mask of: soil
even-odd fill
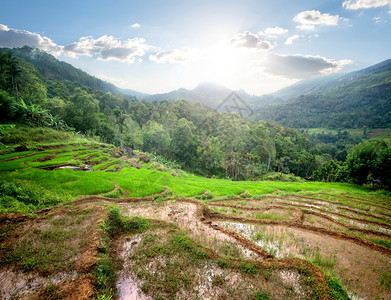
[[[21,228],[45,226],[44,221],[50,214],[62,215],[70,206],[82,208],[91,207],[96,215],[95,222],[88,233],[88,245],[78,258],[72,272],[55,274],[51,277],[42,277],[33,273],[24,273],[9,266],[0,268],[0,287],[2,298],[25,297],[45,298],[48,292],[48,284],[52,284],[57,294],[68,299],[89,299],[95,295],[93,284],[95,280],[91,273],[98,260],[98,249],[101,232],[98,227],[105,217],[104,203],[115,203],[119,205],[125,216],[137,215],[153,220],[175,224],[198,243],[204,245],[214,253],[221,253],[223,245],[234,245],[242,258],[278,270],[280,281],[291,285],[297,294],[305,295],[297,275],[304,270],[314,280],[311,284],[321,291],[322,299],[327,299],[326,277],[319,269],[303,259],[311,259],[305,252],[318,251],[322,257],[333,256],[337,275],[350,292],[365,299],[370,299],[377,295],[384,298],[391,298],[390,291],[385,290],[380,284],[382,274],[391,270],[391,249],[373,243],[368,238],[391,238],[391,234],[383,230],[391,227],[390,225],[372,220],[365,220],[364,217],[375,217],[371,210],[360,211],[350,205],[314,197],[303,196],[280,196],[245,200],[238,198],[221,199],[207,202],[186,198],[176,198],[154,199],[165,197],[171,192],[164,186],[164,191],[147,197],[130,198],[124,193],[124,199],[113,199],[102,196],[91,196],[81,198],[69,203],[37,211],[38,218],[32,219],[20,214],[0,214],[0,227],[10,224],[20,224]],[[138,282],[135,276],[120,269],[117,285],[120,299],[149,299],[140,289],[142,282]],[[207,206],[234,208],[250,212],[265,212],[282,217],[289,210],[294,212],[285,220],[257,219],[220,213],[210,210]],[[137,241],[137,235],[119,242],[118,251],[124,253]],[[379,225],[373,229],[355,227],[336,219],[336,215],[364,225]],[[251,234],[260,228],[261,237],[273,233],[273,241],[254,240]],[[347,234],[346,229],[353,230],[363,234],[363,237]],[[351,201],[368,204],[370,201],[351,197]],[[389,208],[371,203],[370,206],[381,207],[383,213],[388,214]],[[217,266],[209,266],[212,272],[220,272]],[[120,189],[114,181],[112,193]],[[246,196],[249,192],[245,191],[239,197]],[[204,295],[217,295],[208,291]],[[340,213],[343,209],[347,214]],[[203,197],[209,191],[205,190]]]

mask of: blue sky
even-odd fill
[[[91,74],[122,87],[149,93],[164,93],[181,87],[194,88],[200,81],[212,81],[234,89],[244,88],[249,93],[258,95],[272,92],[302,79],[338,72],[346,72],[362,68],[390,58],[391,51],[391,0],[335,0],[257,1],[253,0],[235,1],[192,1],[166,1],[84,0],[80,1],[26,0],[3,0],[0,15],[0,47],[18,47],[25,44],[38,47]]]

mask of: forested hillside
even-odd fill
[[[96,79],[40,51],[25,47],[17,50],[0,52],[1,58],[0,89],[1,123],[21,124],[26,123],[30,126],[46,126],[64,130],[80,132],[105,142],[148,152],[156,156],[159,161],[186,169],[192,172],[209,176],[227,177],[236,180],[263,178],[274,178],[286,180],[301,180],[294,177],[283,177],[281,174],[292,174],[305,178],[312,177],[316,179],[331,181],[348,179],[349,171],[343,163],[347,157],[349,152],[361,139],[353,138],[346,132],[339,132],[335,135],[329,134],[308,135],[270,121],[253,122],[236,113],[221,113],[203,104],[190,104],[187,100],[167,101],[152,101],[140,100],[118,93],[114,94],[95,87]],[[30,61],[34,61],[34,53],[47,63],[38,69]],[[78,80],[80,74],[85,75],[86,85],[81,84]],[[60,71],[59,66],[65,66],[66,71]],[[102,83],[98,85],[106,87],[111,85]],[[270,175],[278,171],[280,175]],[[19,57],[13,56],[14,51]],[[21,56],[29,57],[22,60]]]
[[[391,127],[391,60],[388,60],[371,67],[336,78],[334,76],[306,81],[285,89],[274,95],[288,97],[296,97],[289,102],[264,109],[259,107],[255,119],[266,119],[273,120],[283,125],[295,128],[312,128],[323,127],[336,129],[351,128],[361,128],[364,126],[372,128],[386,128]]]

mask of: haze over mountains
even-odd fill
[[[350,128],[366,126],[371,127],[391,127],[391,59],[390,59],[367,68],[346,74],[335,74],[301,81],[295,84],[268,95],[258,96],[250,95],[243,90],[235,91],[238,96],[257,113],[252,118],[274,120],[286,126],[297,128],[325,127],[334,128]],[[153,101],[186,99],[190,103],[201,103],[216,108],[234,91],[226,87],[209,82],[202,82],[191,90],[182,88],[168,93],[151,95],[146,94],[132,90],[120,89],[112,84],[92,76],[81,70],[65,62],[61,62],[51,55],[39,50],[26,47],[11,50],[15,56],[22,58],[34,66],[45,80],[70,81],[107,92],[128,94],[142,100]]]

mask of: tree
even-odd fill
[[[159,124],[153,121],[148,121],[143,128],[143,139],[144,143],[143,150],[160,155],[168,156],[171,139],[169,133]]]
[[[274,158],[276,154],[276,147],[274,139],[270,136],[270,130],[267,128],[262,124],[261,124],[256,127],[254,134],[255,139],[258,143],[258,145],[255,150],[260,157],[262,157],[264,152],[268,153],[267,154],[267,172],[269,172],[271,165],[271,163]]]
[[[388,148],[381,149],[379,153],[375,164],[374,177],[380,180],[381,184],[388,190],[391,191],[391,147],[386,147]]]
[[[180,118],[178,122],[172,133],[172,139],[171,143],[173,151],[173,156],[174,160],[181,162],[184,166],[188,167],[192,167],[195,165],[196,157],[197,152],[196,151],[199,143],[197,135],[195,133],[195,127],[193,123],[184,118]]]
[[[361,185],[365,183],[370,176],[373,179],[376,174],[378,170],[379,160],[381,151],[382,151],[388,148],[384,141],[376,140],[363,141],[365,142],[358,144],[347,157],[346,164],[348,175],[355,184]],[[385,159],[387,160],[387,155],[384,155]]]
[[[126,129],[126,125],[125,121],[127,117],[127,116],[122,114],[119,108],[116,108],[113,112],[115,117],[116,123],[119,129],[119,132],[120,146],[123,147],[123,132],[124,126]]]
[[[15,100],[19,99],[18,98],[18,91],[17,78],[21,73],[21,71],[18,66],[18,62],[16,58],[14,56],[10,55],[8,61],[8,69],[7,71],[9,75],[11,82],[11,86]]]
[[[198,164],[201,169],[206,171],[210,174],[216,174],[222,171],[222,164],[224,160],[224,154],[221,149],[219,140],[215,137],[211,137],[203,136],[200,141],[200,143],[197,148],[197,158]]]
[[[98,111],[99,113],[98,101],[90,94],[80,88],[76,88],[74,94],[69,98],[69,102],[65,105],[66,116],[65,120],[67,124],[85,133],[90,130],[95,130],[99,124]]]

